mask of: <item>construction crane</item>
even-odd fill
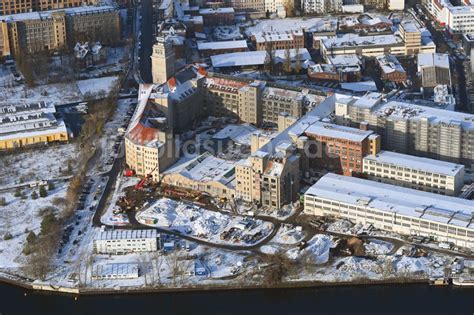
[[[144,178],[140,180],[140,182],[135,185],[135,189],[141,189],[148,180],[148,179],[152,177],[152,173],[155,171],[158,166],[158,164],[157,164],[152,171],[145,176],[144,177]]]

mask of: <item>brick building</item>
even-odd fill
[[[377,65],[378,64],[381,70],[381,79],[384,80],[399,83],[403,82],[407,80],[407,74],[405,70],[396,57],[392,55],[387,54],[387,55],[376,56]]]
[[[363,173],[363,159],[366,155],[379,153],[380,147],[380,136],[376,134],[372,131],[353,128],[322,122],[317,122],[308,127],[305,132],[305,136],[308,137],[308,141],[316,141],[309,147],[315,157],[309,157],[309,167],[314,168],[325,169],[348,176],[359,175]]]

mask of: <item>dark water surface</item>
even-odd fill
[[[252,314],[270,314],[274,315],[287,314],[474,314],[474,289],[446,287],[433,287],[426,285],[362,286],[338,287],[327,287],[296,289],[255,290],[178,293],[164,293],[156,294],[91,296],[75,298],[71,296],[36,293],[8,285],[0,285],[0,315],[19,314],[118,314],[218,314],[222,315],[233,314],[247,315]]]

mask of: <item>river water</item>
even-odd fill
[[[443,287],[434,287],[425,285],[361,286],[308,288],[302,289],[283,289],[177,293],[79,297],[77,301],[71,296],[36,293],[8,285],[0,285],[0,315],[19,314],[79,314],[83,315],[96,314],[191,314],[217,314],[221,315],[234,314],[244,315],[255,314],[285,315],[290,314],[454,314],[474,314],[474,289]]]

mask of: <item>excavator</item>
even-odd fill
[[[152,173],[155,171],[158,166],[158,164],[157,164],[152,171],[147,174],[144,178],[140,180],[140,182],[135,185],[135,189],[138,189],[136,190],[142,189],[142,188],[148,180],[152,177]]]

